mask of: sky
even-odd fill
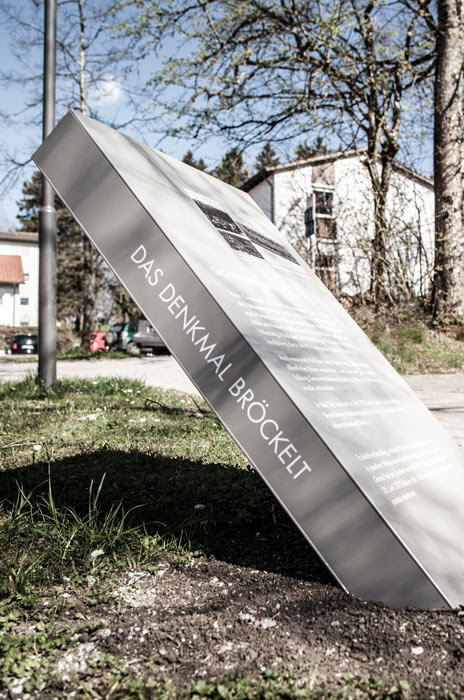
[[[29,179],[35,168],[30,158],[42,141],[42,128],[40,110],[35,109],[36,117],[32,124],[24,125],[24,117],[20,113],[31,98],[31,87],[25,82],[18,84],[10,82],[2,86],[1,114],[16,115],[2,121],[0,132],[0,154],[12,154],[21,162],[30,162],[16,172],[14,182],[9,181],[0,185],[0,230],[15,230],[19,225],[16,216],[18,212],[17,202],[22,196],[22,185],[25,180]],[[180,159],[191,149],[198,158],[203,157],[209,167],[215,167],[228,147],[217,141],[198,148],[194,141],[165,139],[161,142],[153,136],[145,139],[143,134],[127,125],[122,130],[126,133]],[[100,85],[98,92],[89,90],[87,97],[93,108],[98,108],[100,119],[111,121],[123,121],[125,116],[125,99],[122,85],[115,76],[109,75],[106,81]],[[0,66],[2,73],[17,69],[18,63],[13,50],[14,37],[6,23],[0,22]],[[27,56],[28,67],[21,69],[32,74],[36,67],[40,70],[43,62],[42,49],[38,48]],[[10,169],[1,158],[0,163],[0,184]],[[30,0],[14,0],[17,8],[30,6]]]

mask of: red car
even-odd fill
[[[95,332],[90,335],[89,345],[91,352],[107,352],[108,348],[105,341],[106,336],[106,332]]]

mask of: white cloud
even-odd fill
[[[88,99],[93,106],[102,108],[117,103],[122,98],[123,92],[119,81],[113,77],[109,77],[102,80],[96,85],[89,90]]]

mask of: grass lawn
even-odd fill
[[[88,360],[97,361],[104,358],[113,359],[126,359],[129,355],[123,351],[110,351],[109,353],[101,352],[93,352],[80,348],[73,348],[71,349],[59,350],[57,353],[57,360]],[[38,355],[7,355],[2,358],[12,362],[38,362]]]
[[[421,308],[394,308],[394,306],[383,308],[376,313],[371,307],[366,305],[356,306],[351,305],[347,308],[348,312],[397,371],[403,374],[450,373],[462,370],[464,366],[464,326],[457,324],[448,326],[434,327],[430,319]]]
[[[268,569],[270,562],[259,562],[259,555],[273,557],[277,544],[267,533],[293,529],[231,439],[205,405],[180,394],[162,392],[129,380],[59,381],[56,390],[45,397],[33,380],[0,384],[0,546],[3,554],[0,560],[0,698],[19,698],[287,698],[408,697],[402,685],[384,687],[380,682],[346,675],[330,688],[315,683],[313,671],[295,677],[285,667],[259,670],[254,676],[228,677],[213,681],[188,679],[182,690],[154,662],[143,667],[125,664],[117,653],[101,655],[91,664],[92,648],[86,640],[105,624],[96,614],[114,599],[115,586],[130,579],[132,571],[155,574],[167,566],[181,571],[193,561],[220,559]],[[301,574],[308,553],[304,542],[301,549],[289,547],[287,562],[280,563],[283,573]],[[75,648],[78,639],[88,655],[68,672],[66,665],[70,648]],[[262,543],[248,551],[247,546],[261,533]]]
[[[429,329],[424,324],[418,323],[396,324],[376,323],[369,330],[370,338],[398,372],[402,374],[424,374],[461,371],[464,364],[464,342],[455,338],[451,334]]]

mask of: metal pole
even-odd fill
[[[43,387],[47,389],[54,387],[56,383],[56,235],[57,225],[53,190],[46,180],[42,177],[42,204],[39,215],[39,379]],[[56,0],[45,0],[44,29],[44,66],[43,89],[43,141],[54,128],[55,118],[55,87],[56,65]]]

